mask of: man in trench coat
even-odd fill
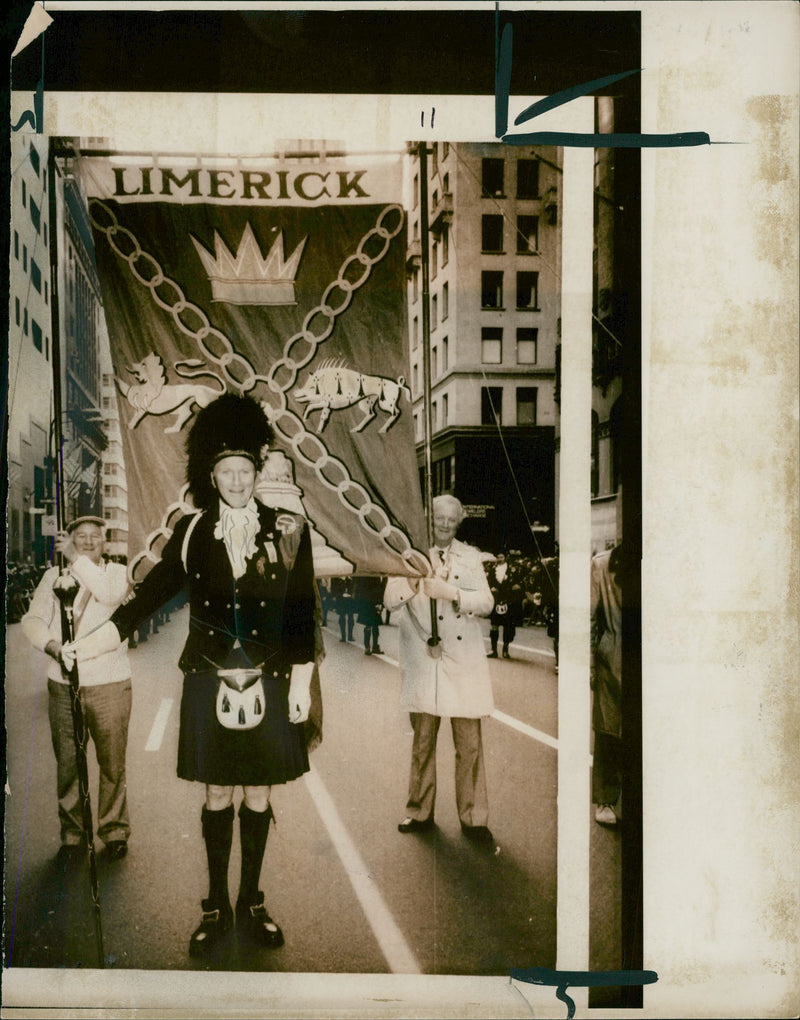
[[[493,601],[478,550],[455,539],[456,532],[465,515],[461,502],[451,496],[438,496],[433,501],[435,546],[429,552],[436,573],[424,579],[389,578],[384,597],[385,608],[398,614],[402,676],[402,707],[409,711],[414,733],[406,817],[397,827],[402,832],[424,831],[433,828],[436,791],[436,743],[441,717],[450,717],[456,756],[455,771],[457,807],[462,831],[467,838],[482,844],[494,843],[488,824],[488,804],[480,719],[494,712],[494,702],[480,619],[491,612]],[[431,635],[431,599],[435,600],[440,655],[432,655],[428,641]]]

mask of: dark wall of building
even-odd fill
[[[459,531],[460,538],[486,551],[497,552],[507,548],[519,549],[524,555],[549,554],[552,549],[554,530],[554,429],[548,426],[529,429],[504,429],[502,436],[490,435],[457,437],[455,441],[455,478],[454,493],[469,512]],[[531,526],[537,522],[550,528],[547,532],[531,532]]]

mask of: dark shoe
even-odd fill
[[[259,892],[255,903],[251,905],[237,903],[236,910],[236,918],[237,930],[249,940],[254,943],[271,948],[278,948],[284,944],[284,937],[280,928],[269,915],[264,904],[264,892]]]
[[[79,844],[62,844],[55,858],[55,865],[57,870],[64,873],[78,864],[86,854],[85,848]]]
[[[202,900],[203,911],[201,923],[191,936],[189,950],[189,954],[194,957],[203,955],[211,950],[219,941],[223,934],[231,928],[233,920],[233,914],[230,904],[223,908],[212,909],[210,900]]]
[[[365,651],[365,655],[370,656],[372,653],[370,649],[366,647]]]
[[[378,646],[376,646],[372,649],[373,654],[384,654],[382,649]]]
[[[128,845],[126,840],[111,840],[106,845],[106,852],[110,860],[117,861],[125,857],[128,851]]]
[[[485,845],[494,844],[494,839],[492,833],[486,826],[471,826],[461,823],[462,832],[466,838],[475,843]]]
[[[506,659],[510,659],[511,657],[508,651],[504,649],[503,654],[503,658]]]
[[[410,817],[406,817],[402,822],[398,824],[398,831],[403,833],[429,831],[434,827],[434,819],[431,817],[427,819],[421,820]]]
[[[346,643],[347,641],[347,640],[344,636],[340,637],[340,643]]]
[[[495,659],[499,657],[496,651],[492,651],[491,653],[487,655],[487,658],[491,658]]]

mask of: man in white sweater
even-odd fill
[[[126,642],[118,648],[92,659],[77,659],[81,702],[87,730],[95,745],[100,774],[97,813],[97,830],[111,860],[119,860],[126,855],[130,830],[127,802],[126,752],[131,703],[131,675]],[[61,836],[60,860],[67,861],[85,847],[71,707],[71,693],[62,658],[61,608],[53,589],[60,572],[55,566],[45,572],[33,596],[29,610],[21,620],[23,631],[32,645],[47,654],[51,660],[47,671],[51,736],[57,763],[58,808]],[[125,566],[103,560],[106,524],[101,518],[86,516],[74,519],[56,539],[56,548],[68,563],[67,571],[80,583],[74,604],[74,628],[76,637],[87,634],[103,623],[124,600],[129,588]]]

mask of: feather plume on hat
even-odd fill
[[[266,449],[274,438],[274,433],[261,406],[251,397],[225,393],[199,411],[186,440],[187,462],[187,481],[194,504],[199,509],[207,509],[215,503],[218,495],[211,481],[211,474],[216,463],[225,456],[242,456],[252,460],[257,472],[261,467]]]

